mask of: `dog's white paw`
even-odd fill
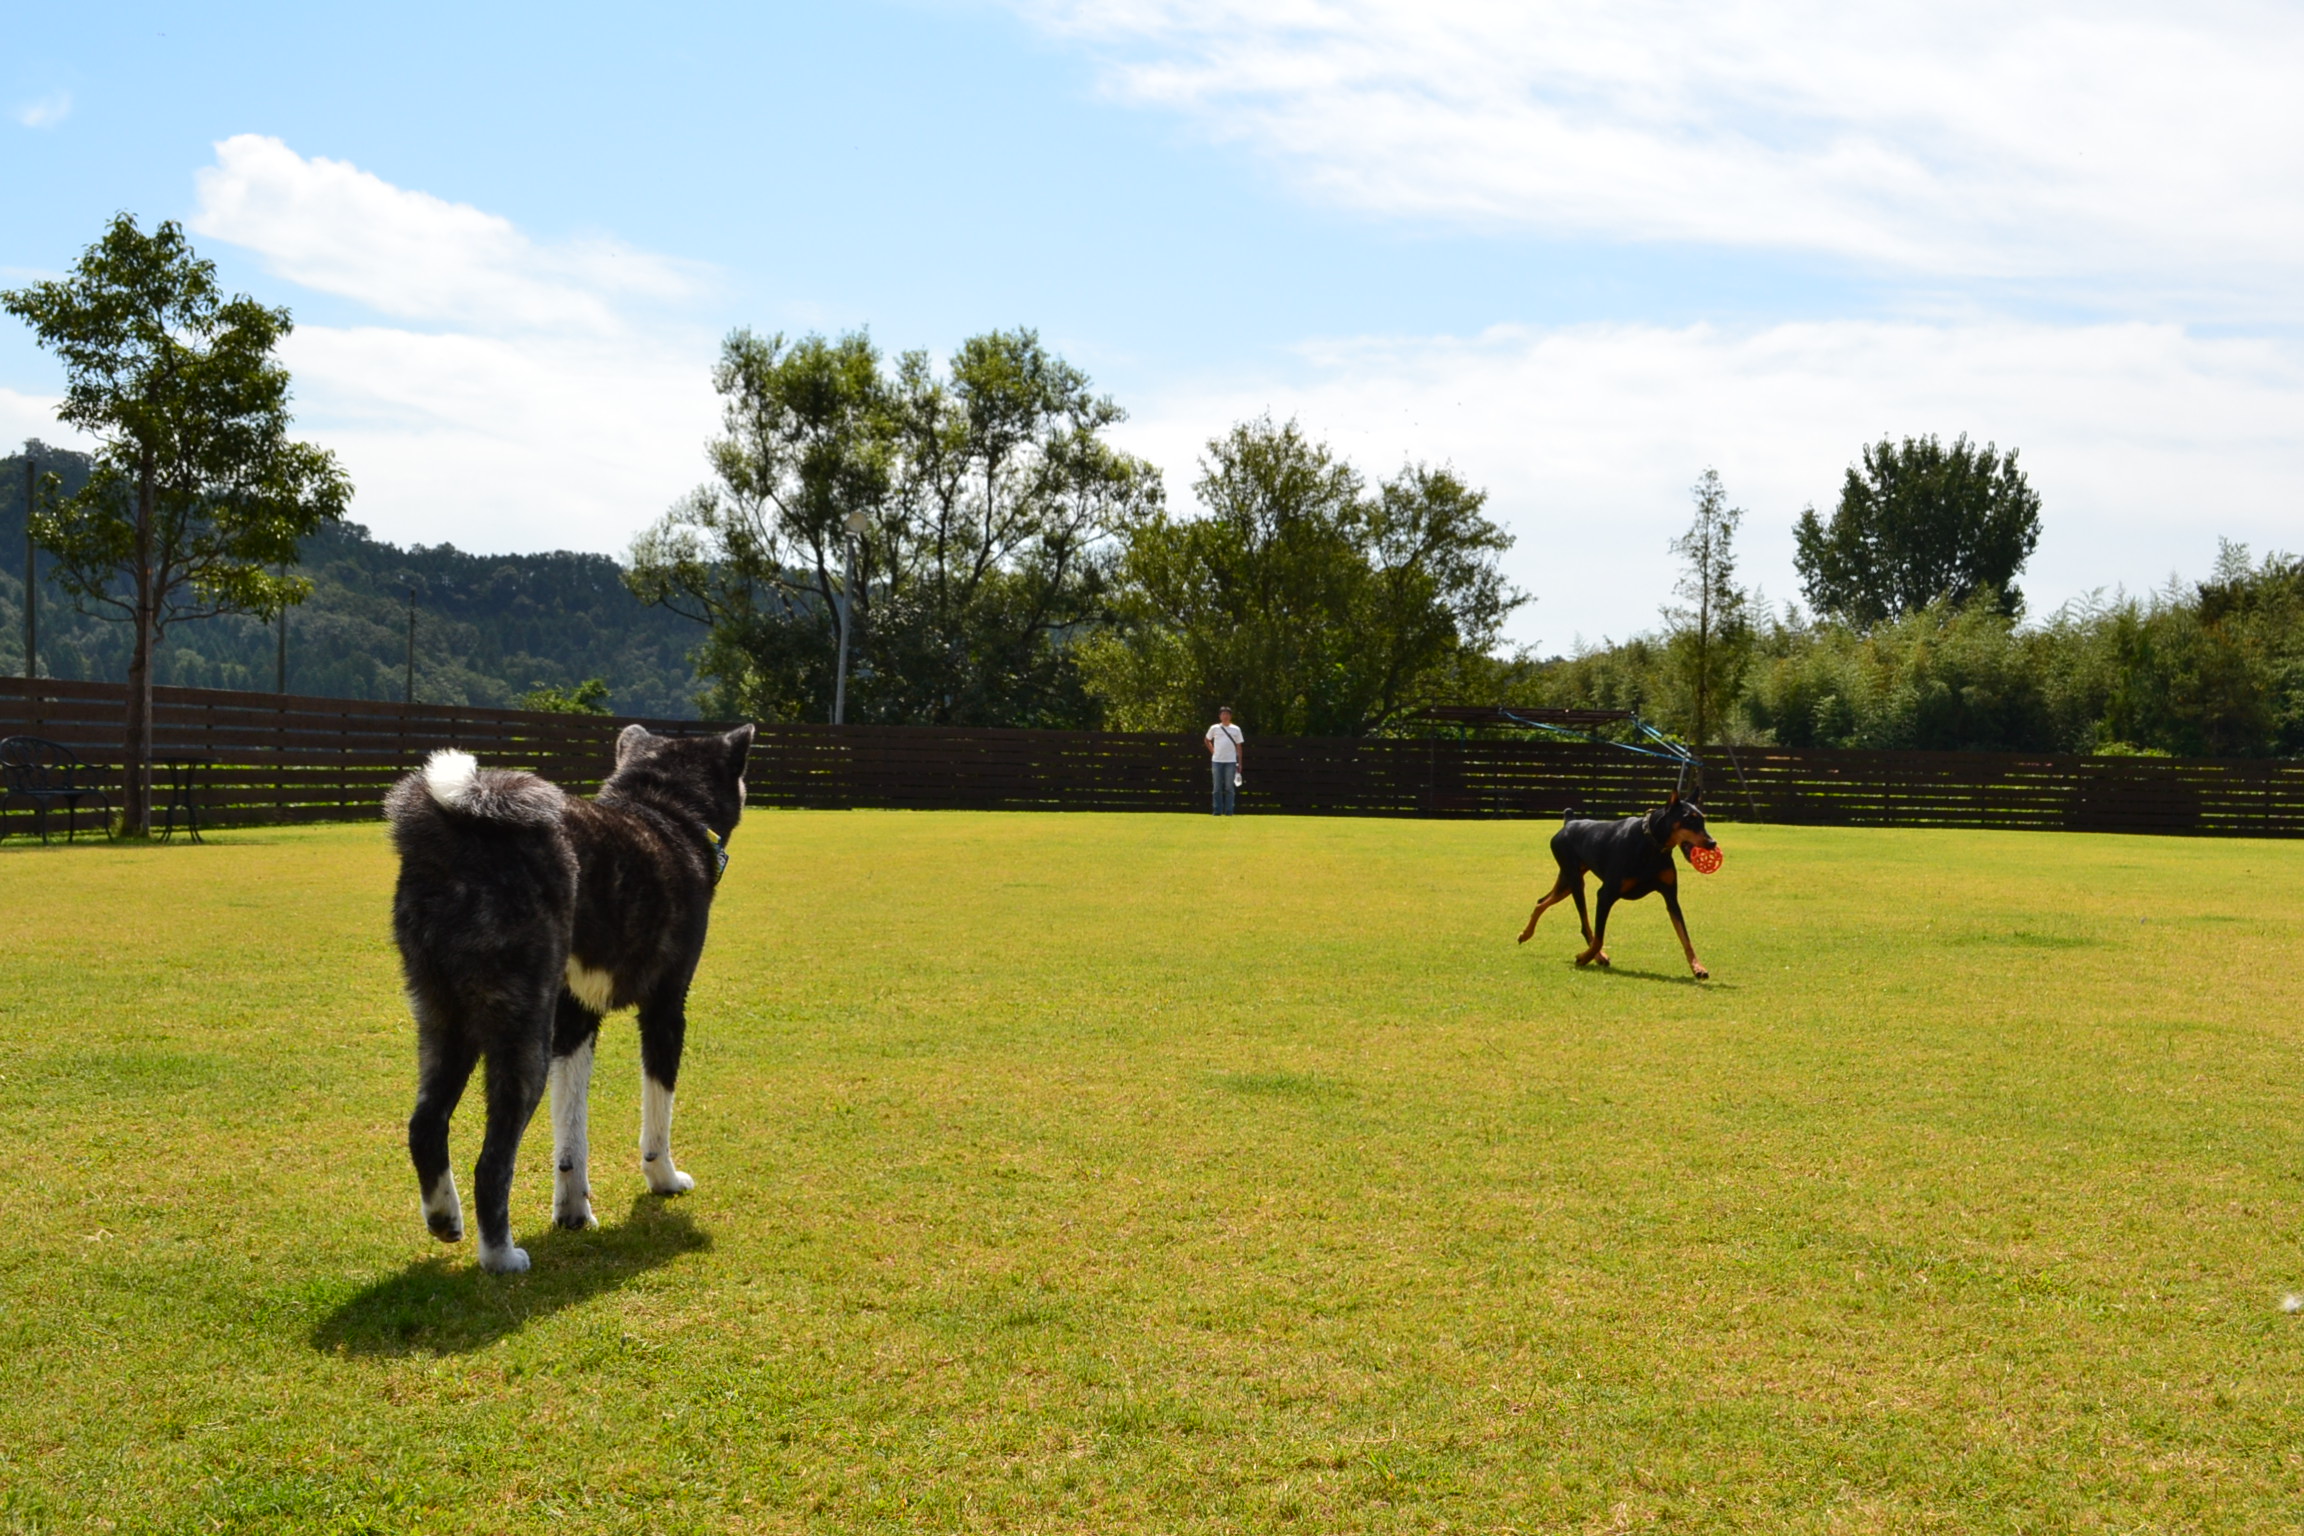
[[[557,1225],[567,1230],[586,1230],[597,1226],[597,1220],[589,1200],[587,1192],[572,1199],[563,1198],[555,1202],[554,1219]]]
[[[425,1192],[422,1199],[422,1212],[428,1229],[435,1238],[447,1243],[459,1243],[464,1235],[462,1210],[452,1176],[443,1176],[432,1190]]]
[[[485,1271],[502,1274],[516,1274],[528,1271],[531,1266],[530,1256],[524,1249],[509,1244],[499,1249],[482,1243],[478,1256],[479,1266]]]
[[[685,1193],[695,1188],[695,1179],[690,1175],[671,1166],[668,1159],[663,1159],[660,1165],[656,1163],[644,1164],[644,1171],[652,1192],[662,1197]]]

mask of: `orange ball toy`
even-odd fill
[[[1724,855],[1717,846],[1708,848],[1699,846],[1690,848],[1688,859],[1692,867],[1700,873],[1709,874],[1717,871],[1722,866]]]

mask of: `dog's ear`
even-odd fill
[[[1681,802],[1681,795],[1676,791],[1672,793],[1668,804],[1667,809],[1678,806]]]
[[[650,739],[650,733],[642,726],[636,723],[625,727],[616,739],[616,761],[619,767],[636,751],[641,744]]]
[[[745,723],[727,733],[723,739],[728,749],[728,762],[730,770],[735,776],[742,777],[756,734],[756,726],[751,723]]]

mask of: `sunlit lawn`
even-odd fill
[[[675,1142],[698,1191],[670,1204],[641,1194],[632,1029],[610,1023],[593,1110],[596,1233],[549,1232],[549,1127],[532,1127],[513,1213],[536,1269],[498,1280],[424,1235],[403,1145],[413,1052],[386,925],[392,862],[378,826],[222,834],[205,848],[0,847],[0,1219],[0,1527],[8,1530],[2291,1531],[2304,1521],[2304,1319],[2280,1308],[2304,1283],[2304,913],[2288,845],[2200,840],[1723,827],[1725,870],[1684,879],[1691,929],[1716,981],[1692,985],[1656,901],[1618,909],[1612,973],[1576,972],[1571,909],[1512,944],[1549,867],[1535,824],[863,813],[756,813],[739,834],[696,999]],[[479,1131],[475,1101],[456,1127],[465,1186]]]

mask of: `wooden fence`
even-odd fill
[[[154,690],[155,823],[169,795],[169,764],[193,764],[199,820],[204,827],[375,818],[387,787],[437,748],[455,746],[471,751],[489,765],[531,768],[573,789],[589,793],[612,766],[612,738],[631,717],[605,718],[522,711],[389,703],[219,690],[161,687]],[[31,734],[64,744],[100,771],[116,805],[123,772],[122,742],[126,689],[122,684],[0,679],[0,737]],[[25,830],[31,812],[11,801],[0,831]],[[650,729],[671,732],[699,729],[695,722],[645,720]]]
[[[2304,762],[1742,748],[1713,757],[1705,802],[1714,818],[1815,825],[1988,827],[2286,837],[2304,835]],[[608,771],[617,718],[166,688],[156,690],[156,758],[202,761],[198,799],[204,825],[372,818],[388,785],[438,746],[461,746],[491,765],[529,767],[584,793]],[[1198,736],[1031,730],[784,726],[762,730],[748,779],[756,806],[1161,811],[1206,810],[1208,761]],[[1438,736],[1418,739],[1251,738],[1240,805],[1245,814],[1556,818],[1571,808],[1593,816],[1624,815],[1660,803],[1675,785],[1673,765],[1595,746],[1511,738]],[[64,742],[117,779],[124,690],[120,685],[0,679],[0,735],[35,734]],[[650,719],[649,728],[674,733],[715,727]],[[21,828],[26,812],[10,809],[0,829]]]
[[[2262,836],[2304,836],[2304,762],[1744,748],[1715,754],[1707,766],[1706,807],[1715,819],[1813,825],[1981,827]],[[1192,737],[1083,732],[866,727],[801,727],[764,731],[750,779],[754,803],[796,806],[1195,811],[1208,806],[1208,770],[1203,743]],[[1500,737],[1265,738],[1249,741],[1240,803],[1243,813],[1463,818],[1555,818],[1572,809],[1593,816],[1622,816],[1660,804],[1677,786],[1675,765],[1599,746]]]

